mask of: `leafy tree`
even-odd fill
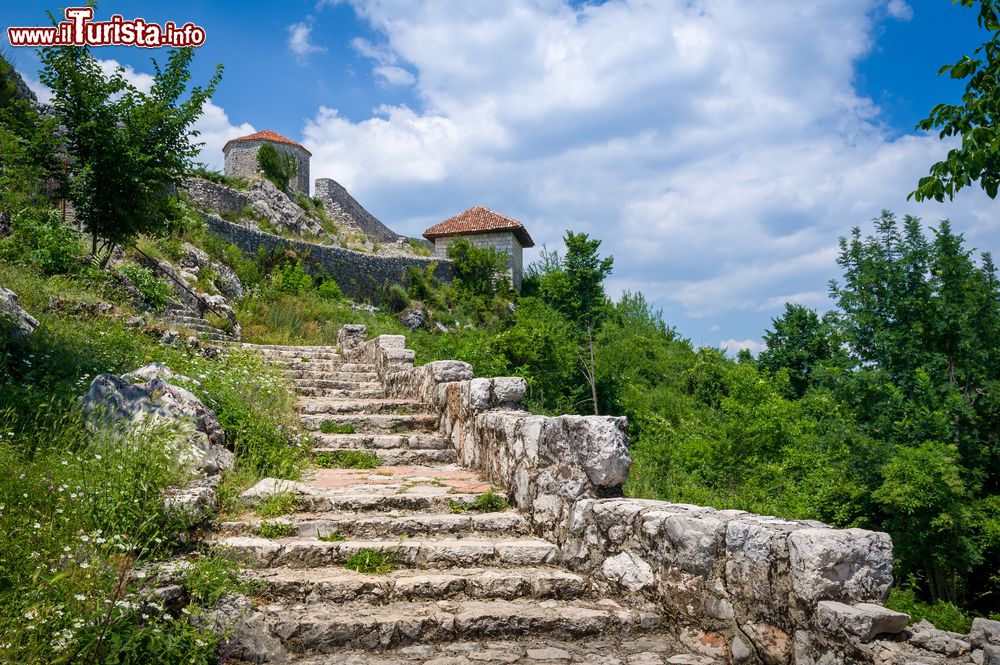
[[[780,318],[772,319],[773,330],[764,331],[764,338],[767,348],[759,355],[758,362],[760,366],[774,373],[782,369],[788,369],[790,385],[794,395],[800,398],[815,381],[815,373],[821,365],[832,360],[840,352],[837,334],[832,317],[819,317],[814,310],[796,304],[786,303],[784,313]]]
[[[561,259],[557,253],[543,253],[542,266],[532,270],[530,276],[533,282],[537,279],[539,296],[579,326],[583,333],[586,348],[580,359],[584,375],[591,389],[591,400],[595,416],[599,414],[596,361],[594,346],[595,333],[609,311],[609,304],[604,289],[604,281],[613,269],[613,257],[600,258],[598,252],[601,242],[598,238],[591,240],[586,233],[577,233],[567,230],[564,240],[566,251],[565,257]]]
[[[514,297],[509,275],[508,253],[489,247],[475,247],[466,238],[455,238],[448,248],[448,256],[452,259],[453,281],[454,287],[461,297],[465,299],[468,306],[481,317],[498,297]]]
[[[258,164],[265,177],[282,191],[287,191],[291,180],[297,175],[297,162],[294,156],[287,152],[278,150],[273,144],[264,142],[258,150],[257,156]]]
[[[918,123],[917,128],[925,131],[940,127],[940,137],[961,136],[961,146],[950,150],[945,159],[934,164],[930,169],[929,175],[920,179],[916,190],[909,195],[919,201],[930,199],[943,201],[946,196],[951,200],[957,191],[978,181],[982,189],[992,198],[996,197],[1000,183],[1000,127],[997,123],[1000,112],[1000,0],[952,0],[967,7],[978,5],[978,25],[991,33],[990,39],[978,47],[972,56],[964,55],[955,63],[941,68],[938,75],[948,73],[952,79],[968,79],[961,104],[939,104],[933,107],[929,116]]]
[[[106,77],[89,48],[64,46],[39,50],[43,66],[39,79],[53,91],[52,103],[65,127],[71,179],[69,194],[79,219],[92,235],[91,252],[97,255],[100,241],[110,257],[110,250],[141,233],[154,234],[163,230],[171,209],[169,198],[200,149],[190,140],[199,134],[192,127],[221,78],[222,68],[220,64],[207,86],[187,89],[194,49],[171,50],[163,68],[154,60],[154,82],[150,93],[143,93],[125,79],[123,68]]]

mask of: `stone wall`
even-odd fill
[[[925,626],[905,629],[909,617],[881,607],[892,582],[892,544],[888,534],[858,529],[835,529],[818,522],[786,520],[743,512],[621,497],[630,464],[625,418],[569,416],[551,417],[532,415],[519,407],[527,385],[522,378],[472,378],[472,366],[458,361],[438,361],[417,368],[402,336],[383,335],[365,342],[365,326],[345,326],[339,335],[343,356],[375,364],[388,396],[424,400],[440,413],[440,430],[455,446],[462,464],[482,471],[529,519],[536,534],[557,543],[564,564],[590,574],[597,584],[620,596],[641,595],[660,604],[672,621],[672,630],[693,651],[739,663],[846,665],[850,663],[989,663],[992,647],[985,641],[976,650],[975,635],[967,638]]]
[[[522,283],[523,267],[523,248],[513,233],[506,231],[471,234],[456,236],[437,237],[434,241],[434,254],[440,258],[447,258],[448,247],[459,237],[466,239],[475,247],[489,247],[508,253],[508,266],[513,284],[519,291]]]
[[[303,149],[295,146],[263,140],[232,141],[224,151],[225,156],[224,167],[224,172],[226,176],[247,178],[261,173],[257,159],[257,151],[266,142],[270,143],[279,151],[290,154],[295,158],[297,165],[297,175],[288,182],[290,188],[309,196],[310,188],[310,157]]]
[[[201,178],[186,178],[182,184],[182,188],[194,203],[201,207],[225,214],[241,214],[251,203],[249,195],[245,192]]]
[[[450,261],[440,261],[433,258],[372,254],[281,237],[252,228],[226,221],[216,215],[201,213],[209,230],[252,256],[256,256],[260,246],[269,252],[281,250],[292,250],[301,258],[304,270],[310,274],[331,276],[337,283],[345,295],[356,300],[380,301],[390,284],[404,282],[409,266],[415,266],[423,270],[431,263],[436,263],[435,276],[444,281],[450,281],[452,277]]]
[[[368,211],[341,185],[332,179],[328,178],[318,178],[315,183],[315,196],[322,201],[329,217],[343,227],[363,233],[369,238],[381,242],[395,242],[402,237],[390,229]]]

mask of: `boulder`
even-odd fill
[[[604,560],[601,571],[607,579],[620,585],[633,592],[638,591],[648,586],[655,584],[656,579],[652,569],[648,563],[631,551],[627,551]]]
[[[427,312],[421,308],[412,308],[402,314],[399,320],[410,332],[422,328],[425,324],[427,320]]]
[[[14,339],[20,339],[29,336],[37,329],[39,322],[20,306],[17,295],[12,291],[0,286],[0,318],[13,324],[7,335]]]
[[[257,215],[266,219],[280,231],[287,231],[299,235],[320,235],[323,231],[319,220],[307,216],[305,211],[267,179],[254,179],[247,194],[251,207]]]
[[[969,635],[969,641],[973,648],[985,649],[988,646],[1000,648],[1000,621],[998,621],[982,618],[975,618],[973,621],[971,631]]]
[[[189,447],[186,454],[196,472],[211,476],[233,467],[234,455],[225,448],[225,433],[213,411],[207,407],[192,393],[159,377],[181,378],[164,365],[152,364],[121,377],[103,373],[93,380],[86,395],[80,399],[89,426],[96,429],[120,424],[163,423],[186,426],[190,429],[187,439]],[[151,377],[143,383],[132,383],[131,379],[141,379]]]

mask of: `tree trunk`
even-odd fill
[[[591,388],[593,408],[595,417],[599,414],[596,386],[596,370],[592,327],[588,325],[587,330],[587,336],[589,356],[589,366],[587,374],[587,378]]]

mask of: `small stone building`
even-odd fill
[[[458,237],[465,237],[472,245],[480,247],[491,247],[508,253],[509,258],[509,268],[513,285],[520,291],[522,282],[523,266],[523,248],[533,247],[534,243],[524,226],[519,221],[493,211],[483,206],[475,206],[426,230],[422,235],[434,244],[434,252],[437,257],[446,258],[448,246]]]
[[[271,143],[277,150],[294,155],[297,165],[297,175],[288,183],[291,189],[309,196],[310,174],[309,166],[311,153],[300,144],[271,130],[265,130],[252,134],[232,139],[225,144],[223,151],[225,157],[224,172],[226,176],[239,177],[251,177],[261,174],[257,159],[257,152],[264,143]]]

